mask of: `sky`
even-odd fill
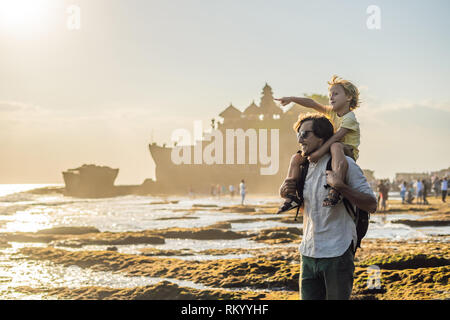
[[[328,82],[333,74],[352,81],[361,91],[361,106],[355,112],[361,126],[360,167],[374,170],[376,178],[393,178],[396,172],[429,172],[450,167],[448,140],[450,132],[450,40],[450,1],[363,1],[296,1],[138,0],[0,0],[0,183],[63,183],[61,171],[88,163],[121,168],[115,184],[138,184],[154,176],[154,163],[148,150],[149,142],[169,143],[173,131],[183,127],[193,132],[193,122],[200,119],[205,126],[231,103],[242,111],[254,101],[259,103],[265,82],[271,86],[275,97],[304,95],[314,93],[327,94]]]

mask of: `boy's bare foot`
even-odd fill
[[[291,210],[297,208],[301,206],[303,202],[301,199],[294,195],[291,194],[286,196],[287,199],[277,212],[277,214]]]

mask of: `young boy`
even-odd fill
[[[283,106],[293,102],[303,106],[311,108],[327,116],[332,123],[335,129],[335,134],[318,150],[308,157],[309,162],[316,162],[330,150],[332,158],[332,168],[344,181],[347,172],[348,166],[345,155],[349,156],[356,161],[359,154],[358,147],[360,143],[360,133],[359,124],[354,114],[353,110],[359,106],[359,90],[351,82],[342,79],[334,75],[329,83],[329,97],[331,106],[326,106],[318,103],[310,98],[292,97],[285,97],[275,100],[280,101]],[[285,181],[293,181],[297,182],[300,176],[300,165],[304,163],[306,159],[299,150],[291,159],[287,177]],[[302,200],[298,198],[295,194],[288,194],[284,197],[287,199],[278,212],[278,213],[290,210],[302,205]],[[335,188],[330,188],[328,195],[323,202],[323,206],[334,206],[341,200],[341,196]],[[303,133],[297,132],[298,139],[304,139]],[[298,127],[293,129],[298,131]]]

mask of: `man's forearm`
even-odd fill
[[[371,195],[357,191],[353,189],[349,186],[345,184],[340,184],[335,187],[339,192],[353,204],[359,208],[368,212],[372,213],[376,211],[377,207],[377,200]]]

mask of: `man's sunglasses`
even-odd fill
[[[309,133],[314,132],[310,130],[306,130],[304,131],[299,131],[297,134],[298,141],[303,140],[308,138],[309,134]]]

